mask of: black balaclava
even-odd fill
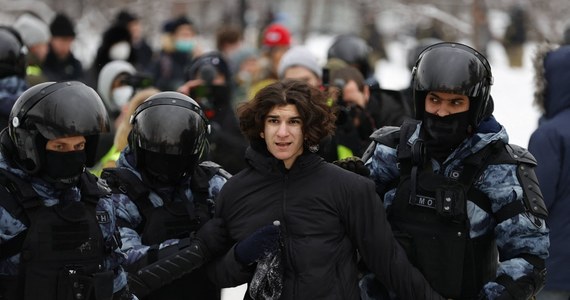
[[[441,162],[445,160],[449,155],[453,151],[471,134],[472,128],[470,124],[470,111],[465,111],[467,112],[456,113],[441,117],[424,111],[423,123],[422,127],[424,131],[424,138],[426,142],[427,150],[431,157]]]
[[[71,187],[77,184],[80,176],[85,171],[86,158],[86,154],[85,150],[64,152],[45,150],[45,158],[42,169],[41,178],[53,184],[58,189],[63,189]]]

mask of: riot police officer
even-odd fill
[[[545,221],[547,213],[533,169],[537,162],[526,149],[509,144],[506,129],[492,117],[493,105],[490,90],[493,80],[490,65],[484,56],[466,45],[455,43],[438,43],[424,50],[414,66],[412,83],[415,109],[415,120],[407,121],[400,127],[384,127],[371,135],[374,141],[364,157],[378,191],[382,195],[391,225],[409,258],[422,272],[433,288],[446,298],[461,299],[529,299],[543,287],[545,279],[544,259],[548,256],[549,237]]]
[[[101,175],[113,189],[113,198],[118,206],[118,215],[123,248],[128,255],[127,270],[133,273],[129,278],[131,288],[136,295],[148,299],[185,299],[192,295],[200,295],[200,299],[219,299],[220,292],[201,270],[191,271],[223,249],[225,229],[217,219],[208,221],[213,215],[214,201],[218,193],[230,175],[218,165],[210,161],[202,161],[208,150],[207,136],[210,130],[209,121],[198,104],[192,98],[177,92],[161,92],[150,97],[136,109],[130,120],[132,127],[127,148],[122,152],[117,162],[117,168],[105,169]],[[167,256],[180,250],[187,260],[172,261]],[[189,238],[199,228],[198,239]],[[155,278],[162,278],[159,283]]]
[[[113,298],[130,299],[131,295],[126,287],[127,278],[121,266],[125,256],[120,250],[116,227],[115,210],[110,196],[110,191],[102,182],[84,169],[93,162],[99,134],[109,130],[109,120],[102,101],[95,91],[81,82],[48,82],[39,84],[25,91],[15,103],[9,117],[9,125],[0,135],[1,148],[0,157],[0,258],[0,299],[109,299]]]

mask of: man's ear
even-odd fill
[[[264,133],[262,132],[260,132],[260,136],[263,140],[265,138],[264,135]]]

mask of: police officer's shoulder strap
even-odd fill
[[[400,134],[399,136],[400,127],[394,126],[385,126],[375,131],[370,135],[370,139],[378,143],[394,148],[398,145]]]
[[[458,180],[461,183],[468,189],[469,199],[486,212],[492,214],[491,204],[488,197],[478,190],[473,187],[473,183],[477,177],[481,175],[481,174],[491,162],[495,160],[497,156],[501,156],[504,148],[504,142],[500,141],[496,141],[489,144],[479,151],[469,156],[465,159],[463,161],[464,168]]]
[[[400,127],[392,126],[385,126],[379,129],[378,129],[372,133],[368,138],[372,141],[368,147],[363,154],[361,159],[365,163],[373,154],[377,144],[381,144],[386,145],[393,148],[396,148],[398,144]]]
[[[231,174],[226,171],[218,164],[214,162],[210,161],[203,161],[196,167],[193,174],[192,174],[190,186],[195,197],[199,200],[205,201],[208,196],[209,182],[212,177],[216,175],[219,175],[227,179],[231,178]]]
[[[107,186],[105,182],[101,180],[97,177],[89,172],[85,172],[80,176],[81,200],[91,204],[97,204],[100,198],[107,195],[110,195],[111,189]]]
[[[142,211],[154,207],[148,198],[150,191],[145,185],[129,168],[118,167],[116,168],[108,168],[104,169],[100,177],[104,179],[113,193],[118,193],[127,195],[137,206]]]
[[[536,175],[533,168],[537,165],[537,161],[528,150],[516,145],[511,144],[507,144],[501,141],[497,141],[489,145],[484,149],[464,160],[465,166],[460,179],[470,177],[473,181],[488,165],[499,164],[517,164],[517,175],[524,193],[523,202],[515,201],[506,205],[494,214],[497,224],[501,222],[523,212],[528,211],[534,215],[544,219],[547,217],[548,213],[541,193]],[[487,206],[490,213],[490,203],[481,202],[476,204],[486,210]],[[479,197],[474,197],[473,200],[477,202]]]

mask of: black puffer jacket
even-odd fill
[[[380,198],[376,195],[374,182],[324,161],[320,157],[307,151],[297,158],[291,169],[285,170],[282,162],[270,156],[266,149],[261,153],[249,148],[245,154],[249,167],[231,178],[225,185],[218,198],[216,214],[224,219],[234,242],[240,241],[259,228],[280,219],[284,245],[282,261],[284,271],[282,299],[360,299],[356,255],[357,249],[367,266],[387,285],[399,293],[402,299],[441,299],[429,286],[421,274],[409,264],[403,251],[393,237]],[[233,247],[226,255],[210,264],[209,269],[212,280],[224,287],[235,286],[251,281],[253,269],[242,266],[235,260]]]

